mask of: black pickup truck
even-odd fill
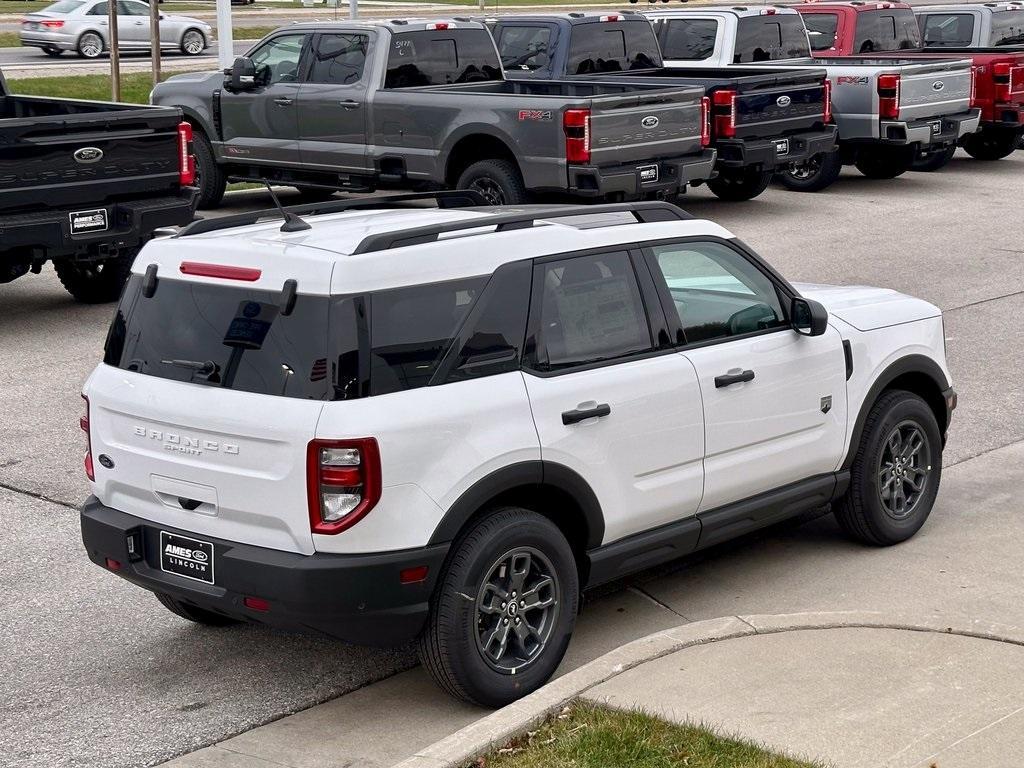
[[[746,69],[662,68],[662,57],[656,34],[646,17],[632,12],[606,13],[575,13],[507,16],[485,20],[496,41],[507,78],[518,80],[599,80],[640,86],[654,83],[685,88],[703,87],[710,101],[710,145],[717,150],[716,177],[706,182],[713,193],[724,200],[749,200],[764,191],[775,172],[820,153],[835,149],[836,127],[832,124],[830,90],[825,70],[767,69],[763,67]]]
[[[191,128],[178,109],[12,95],[0,72],[0,284],[10,282],[52,261],[62,283],[75,299],[89,303],[117,300],[137,250],[161,227],[188,224],[194,217],[193,163],[190,146]]]

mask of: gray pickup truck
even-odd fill
[[[812,58],[806,29],[799,13],[791,8],[772,6],[706,6],[690,9],[647,13],[658,32],[666,67],[776,66],[826,69],[832,88],[833,115],[839,130],[839,149],[788,168],[776,177],[788,188],[800,191],[818,191],[836,180],[844,164],[853,164],[868,178],[893,178],[911,169],[920,156],[943,151],[979,128],[980,110],[971,107],[972,79],[970,59],[926,61],[899,57],[898,52],[878,55]]]
[[[542,193],[620,200],[679,194],[688,184],[712,177],[715,157],[704,128],[703,89],[593,82],[514,82],[505,80],[494,42],[483,24],[461,19],[444,21],[394,21],[298,24],[274,31],[224,73],[185,74],[173,77],[153,89],[152,104],[178,106],[194,126],[200,208],[218,204],[228,180],[269,180],[324,195],[338,189],[369,190],[382,187],[475,189],[493,204],[516,204]]]

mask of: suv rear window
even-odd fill
[[[816,51],[828,50],[834,46],[838,23],[838,15],[829,13],[808,13],[803,15],[803,19],[808,32],[811,50]]]
[[[811,56],[804,23],[800,16],[794,13],[744,17],[739,20],[734,58],[734,63],[749,63]]]
[[[974,19],[971,14],[958,13],[925,14],[921,18],[923,40],[925,47],[954,47],[969,46],[973,40]]]
[[[489,32],[483,29],[420,31],[397,34],[392,37],[384,88],[402,88],[501,80],[502,73],[494,43]]]
[[[718,22],[714,19],[698,19],[671,19],[654,21],[663,53],[670,60],[697,61],[710,58],[713,53],[717,34]]]
[[[862,11],[857,14],[857,20],[853,52],[858,53],[915,49],[921,47],[921,35],[915,14],[909,9],[903,10],[898,9],[889,11]]]
[[[1024,9],[993,12],[991,20],[991,46],[1024,45]]]
[[[658,43],[652,28],[647,21],[621,22],[598,22],[572,24],[570,44],[566,72],[573,75],[623,71],[661,67],[662,63]]]

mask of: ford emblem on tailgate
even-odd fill
[[[937,92],[943,90],[944,84],[942,80],[937,80],[932,83],[932,89]]]
[[[781,95],[776,101],[777,106],[781,108],[788,107],[791,103],[791,98],[787,95]]]
[[[78,163],[85,164],[95,163],[102,159],[104,154],[102,150],[95,147],[83,147],[74,152],[73,157]]]
[[[652,129],[657,127],[660,123],[660,119],[657,117],[652,115],[648,115],[642,119],[641,123],[644,128]]]

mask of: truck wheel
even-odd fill
[[[775,177],[781,185],[790,190],[802,192],[816,192],[827,188],[839,178],[843,165],[839,151],[817,154],[800,163],[796,163],[785,170],[777,173]]]
[[[195,161],[195,180],[194,184],[199,190],[199,197],[197,207],[201,209],[212,209],[218,207],[222,200],[226,189],[227,181],[223,172],[217,163],[213,149],[207,137],[201,131],[195,130],[193,138],[193,149]]]
[[[536,512],[516,507],[504,507],[480,520],[456,541],[435,592],[427,625],[419,641],[420,660],[439,686],[452,696],[484,707],[501,707],[536,690],[551,677],[564,655],[575,624],[579,589],[577,568],[573,553],[562,532],[549,520]]]
[[[942,441],[935,415],[922,398],[908,391],[894,390],[883,394],[870,409],[852,466],[850,486],[843,498],[834,505],[834,514],[844,533],[857,540],[877,546],[893,545],[910,538],[922,527],[932,509],[940,483],[942,464]]]
[[[758,170],[751,168],[737,169],[722,169],[717,177],[707,181],[708,188],[719,198],[728,201],[746,201],[757,197],[768,187],[773,175],[773,171]]]
[[[865,176],[872,179],[894,179],[911,169],[915,158],[915,150],[911,147],[886,147],[880,146],[860,150],[855,161],[855,166]]]
[[[993,161],[1002,159],[1013,153],[1018,147],[1019,138],[1015,132],[1007,131],[1003,132],[986,132],[971,134],[964,137],[963,146],[966,152],[974,159],[986,161]]]
[[[82,34],[78,40],[77,49],[79,56],[89,59],[94,59],[102,55],[105,48],[104,42],[98,33],[89,31]]]
[[[185,55],[195,56],[203,53],[207,46],[205,37],[199,29],[191,28],[186,30],[181,39],[180,48]]]
[[[115,257],[91,262],[78,262],[71,259],[54,261],[54,268],[62,284],[75,300],[84,303],[103,303],[116,301],[120,297],[122,289],[130,274],[131,268],[139,249],[130,249]]]
[[[156,597],[160,603],[172,613],[187,620],[198,624],[216,627],[233,625],[241,622],[224,616],[183,602],[163,593],[156,593]]]
[[[511,161],[496,159],[490,159],[477,162],[469,166],[460,176],[457,183],[457,189],[471,189],[483,195],[489,205],[513,205],[525,203],[527,199],[525,187],[518,168]]]
[[[923,172],[931,172],[939,170],[945,167],[953,158],[956,152],[956,144],[952,146],[916,157],[912,166],[912,171]]]

